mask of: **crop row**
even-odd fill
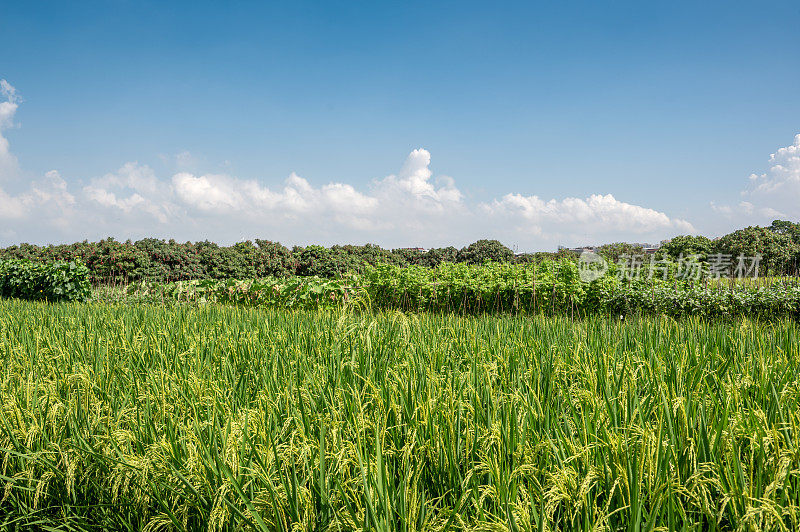
[[[42,305],[0,299],[0,530],[444,530],[797,530],[800,525],[800,351],[800,333],[796,323],[720,322],[655,318],[571,320],[567,317],[475,317],[274,310],[224,306]]]
[[[729,284],[653,279],[647,280],[625,279],[611,273],[591,282],[581,282],[577,266],[572,261],[548,262],[542,264],[518,265],[491,263],[480,266],[445,263],[433,268],[380,265],[340,279],[325,279],[317,277],[271,278],[246,281],[189,281],[173,283],[141,283],[130,285],[123,299],[141,301],[219,302],[280,308],[307,308],[350,307],[419,312],[450,312],[459,314],[514,313],[583,316],[599,313],[610,315],[655,314],[675,317],[700,316],[713,319],[745,316],[769,319],[800,318],[800,284],[785,282]]]

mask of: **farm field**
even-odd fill
[[[800,329],[795,321],[706,320],[695,318],[593,316],[575,320],[568,315],[460,316],[455,314],[253,308],[239,306],[24,302],[0,299],[0,529],[121,530],[792,530],[800,525],[800,408]]]

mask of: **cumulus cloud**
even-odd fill
[[[445,176],[434,178],[430,165],[432,156],[426,149],[416,149],[410,153],[399,172],[373,181],[367,190],[361,191],[347,183],[333,182],[317,186],[293,172],[281,186],[271,188],[260,182],[221,174],[176,173],[168,180],[159,181],[149,168],[130,163],[83,188],[86,199],[104,207],[115,209],[127,215],[148,212],[164,225],[179,217],[197,222],[201,220],[211,221],[215,229],[221,223],[267,229],[301,240],[375,241],[455,243],[485,236],[492,236],[523,242],[534,237],[551,241],[586,234],[622,238],[628,235],[659,237],[680,232],[695,232],[694,227],[685,220],[671,218],[665,213],[617,200],[613,195],[592,195],[585,199],[573,198],[544,200],[534,195],[508,194],[500,199],[469,205],[452,178]]]
[[[128,162],[116,171],[92,180],[89,184],[83,187],[83,199],[90,206],[89,211],[96,212],[98,208],[105,209],[109,212],[128,215],[138,213],[148,215],[161,224],[167,224],[170,220],[172,214],[176,211],[176,207],[171,200],[172,192],[170,186],[157,178],[153,170],[148,165],[140,165],[135,162]]]
[[[29,182],[24,192],[13,196],[0,188],[0,238],[10,240],[59,241],[101,237],[136,238],[150,236],[227,241],[261,237],[292,243],[377,242],[384,245],[462,245],[487,236],[529,249],[550,247],[592,234],[593,241],[626,239],[632,237],[657,239],[694,230],[691,223],[652,209],[620,201],[610,194],[592,194],[585,198],[545,199],[513,192],[496,199],[469,201],[450,176],[433,174],[430,151],[420,148],[412,151],[396,173],[375,179],[362,190],[342,181],[317,184],[294,173],[278,184],[224,174],[197,172],[198,159],[185,151],[177,156],[173,175],[160,176],[148,165],[129,161],[116,170],[71,187],[56,170]],[[0,104],[0,163],[16,170],[16,161],[2,132],[11,127],[20,101],[15,88],[3,81],[0,88],[6,100]]]
[[[753,223],[760,223],[761,221],[787,217],[786,214],[771,207],[757,206],[750,202],[746,201],[742,201],[735,205],[719,205],[713,201],[709,203],[712,211],[729,219],[733,219],[750,218]]]
[[[757,224],[767,224],[776,219],[782,218],[795,220],[800,218],[800,134],[796,134],[792,145],[780,148],[770,156],[768,161],[769,167],[766,172],[758,174],[752,173],[740,193],[743,199],[735,205],[719,205],[712,201],[710,205],[712,211],[728,219],[737,219],[740,223]]]
[[[527,231],[539,235],[547,233],[553,235],[573,236],[577,233],[585,235],[625,234],[638,235],[650,235],[672,233],[696,233],[695,229],[688,221],[672,218],[662,212],[620,201],[610,194],[603,195],[594,194],[584,199],[571,197],[561,200],[551,199],[546,201],[535,195],[508,194],[483,206],[483,209],[489,216],[515,220],[520,231]]]
[[[377,199],[360,192],[350,185],[342,183],[330,183],[318,188],[313,187],[307,180],[293,173],[286,180],[282,188],[273,190],[253,180],[240,180],[224,175],[209,174],[198,176],[188,173],[178,173],[172,177],[172,185],[176,195],[185,205],[201,211],[255,218],[267,216],[276,216],[292,219],[300,215],[315,216],[323,216],[327,214],[335,217],[356,214],[362,215],[374,212],[378,205]]]
[[[67,190],[67,184],[57,171],[48,171],[42,179],[31,182],[28,190],[21,194],[12,196],[0,189],[0,219],[13,220],[29,219],[35,215],[37,222],[65,226],[73,212],[76,201],[75,197]]]
[[[25,214],[26,210],[25,206],[21,198],[12,196],[7,193],[0,187],[0,219],[12,220],[21,218]]]
[[[755,195],[762,194],[771,194],[788,192],[796,196],[800,190],[800,134],[796,134],[792,145],[778,149],[775,153],[771,154],[769,161],[770,167],[767,173],[759,174],[752,174],[748,177],[753,185],[749,193]]]
[[[0,94],[4,97],[5,101],[0,101],[0,184],[4,181],[8,181],[16,173],[18,166],[17,159],[10,151],[8,139],[3,134],[4,131],[14,126],[13,118],[18,108],[19,99],[16,89],[3,78],[0,82]],[[4,193],[0,193],[1,198]]]
[[[435,184],[431,182],[432,172],[430,168],[431,156],[426,149],[415,149],[409,154],[398,175],[391,175],[374,183],[379,194],[386,196],[398,194],[413,202],[418,202],[422,206],[439,210],[446,204],[459,203],[463,196],[455,186],[454,180],[446,176],[439,177],[440,186],[437,188]]]

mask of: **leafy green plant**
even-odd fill
[[[74,262],[45,264],[22,260],[0,260],[0,297],[48,301],[71,300],[81,301],[86,299],[91,291],[88,268],[83,264]]]
[[[613,263],[606,275],[590,282],[581,281],[576,262],[567,260],[523,264],[487,263],[482,266],[444,262],[433,268],[414,265],[404,267],[384,264],[364,268],[362,274],[346,274],[336,278],[314,277],[269,277],[252,280],[206,280],[165,283],[141,282],[128,285],[127,293],[132,303],[142,302],[224,303],[282,308],[320,308],[346,305],[377,310],[397,310],[415,312],[449,312],[461,314],[539,314],[584,317],[596,314],[615,315],[649,314],[676,317],[696,316],[724,320],[745,316],[767,320],[786,318],[800,319],[800,284],[789,280],[755,281],[714,280],[691,281],[676,279],[674,264],[667,268],[665,277],[624,278]],[[99,300],[121,301],[117,292],[99,289]]]

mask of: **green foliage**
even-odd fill
[[[698,256],[700,260],[705,260],[712,252],[714,244],[711,240],[703,236],[684,235],[675,237],[666,242],[661,246],[660,251],[664,253],[674,260],[680,257]]]
[[[595,249],[595,253],[603,257],[610,262],[618,262],[623,256],[644,255],[644,250],[641,246],[622,242],[619,242],[600,246]]]
[[[361,272],[365,267],[381,263],[403,265],[410,263],[404,256],[391,251],[385,250],[374,244],[367,244],[363,246],[345,245],[343,246],[335,245],[330,248],[331,253],[352,257],[354,259],[352,264],[347,271],[350,272]]]
[[[443,263],[457,263],[461,257],[463,257],[455,247],[450,246],[443,248],[432,248],[423,254],[418,264],[430,268],[436,267]]]
[[[141,281],[167,282],[202,279],[246,279],[268,277],[315,276],[333,279],[352,273],[362,273],[379,264],[435,268],[444,263],[459,263],[478,265],[488,262],[508,264],[542,264],[549,261],[578,261],[578,255],[564,248],[555,253],[539,252],[515,256],[513,251],[496,240],[480,240],[459,250],[452,246],[424,251],[409,249],[386,250],[370,243],[364,246],[336,245],[328,248],[314,245],[289,249],[279,243],[259,239],[223,246],[208,241],[179,243],[173,240],[146,239],[122,242],[109,238],[98,242],[87,242],[43,247],[27,244],[0,248],[0,258],[28,259],[36,262],[81,261],[90,269],[90,281],[95,284],[122,284]],[[678,236],[665,243],[659,255],[675,259],[699,254],[701,261],[708,261],[712,255],[728,256],[736,262],[738,255],[752,257],[757,253],[762,255],[761,270],[762,275],[797,275],[800,264],[800,224],[776,219],[770,227],[748,227],[713,241],[701,236]],[[614,243],[598,247],[595,251],[611,262],[619,262],[623,257],[644,254],[641,246],[625,243]]]
[[[295,258],[288,249],[278,243],[258,239],[256,246],[250,241],[241,242],[228,247],[222,247],[210,242],[202,242],[197,245],[201,259],[201,263],[205,265],[205,274],[202,278],[219,279],[242,279],[272,276],[286,276],[295,274]]]
[[[666,279],[661,277],[633,279],[620,278],[614,264],[607,275],[588,283],[580,281],[577,264],[569,259],[521,265],[490,263],[480,266],[444,263],[435,268],[412,266],[406,268],[384,265],[369,270],[353,282],[363,288],[373,308],[421,312],[491,313],[564,314],[572,316],[649,314],[682,317],[698,315],[714,319],[727,319],[746,316],[770,320],[785,318],[800,319],[800,283],[780,282],[764,284],[691,282],[675,279],[675,264],[668,265]]]
[[[297,261],[297,265],[296,274],[302,276],[316,276],[332,278],[340,276],[356,265],[356,261],[351,257],[343,253],[325,248],[326,247],[315,245],[311,245],[304,247],[295,247],[292,252]]]
[[[775,233],[788,235],[795,244],[800,244],[800,223],[794,223],[790,221],[778,220],[774,220],[770,226],[769,229]]]
[[[142,280],[164,282],[193,279],[222,278],[247,278],[267,276],[287,276],[295,274],[296,260],[288,249],[280,244],[264,240],[256,240],[256,245],[249,241],[238,243],[232,246],[221,246],[207,241],[194,243],[181,243],[150,238],[137,241],[118,242],[111,238],[92,243],[84,242],[66,245],[38,247],[27,244],[0,249],[0,258],[19,258],[39,262],[68,261],[79,260],[90,269],[90,279],[93,283],[116,284],[134,282]]]
[[[677,318],[693,316],[722,320],[745,316],[767,320],[786,318],[800,319],[800,283],[786,281],[748,282],[731,280],[727,282],[687,281],[676,278],[676,264],[670,263],[651,278],[644,273],[638,278],[623,278],[613,263],[605,276],[588,283],[580,280],[578,266],[574,260],[546,261],[536,264],[487,263],[481,266],[444,262],[433,268],[414,265],[404,267],[384,264],[366,268],[362,274],[348,274],[333,279],[316,276],[280,278],[271,277],[256,280],[188,281],[167,284],[157,283],[138,283],[127,288],[130,302],[150,301],[215,302],[285,308],[311,308],[349,306],[382,310],[468,314],[486,313],[568,315],[572,317],[585,317],[597,314],[612,315],[664,315]],[[115,301],[120,298],[114,292],[98,296],[99,300]]]
[[[785,264],[780,265],[778,269],[786,273],[797,275],[800,270],[800,223],[793,223],[789,221],[774,220],[769,229],[775,233],[787,236],[791,242],[787,255],[788,257]]]
[[[483,239],[476,242],[462,249],[458,252],[457,261],[469,264],[482,264],[486,262],[508,262],[513,261],[514,257],[513,251],[496,240],[487,240]]]
[[[798,252],[798,245],[793,242],[790,234],[775,231],[762,227],[752,226],[744,229],[737,230],[714,241],[714,252],[735,259],[740,256],[751,257],[758,254],[762,256],[761,266],[763,274],[777,275],[796,274],[795,260]]]
[[[794,443],[800,438],[800,330],[795,323],[709,323],[703,320],[518,317],[475,317],[270,310],[219,306],[44,305],[0,300],[0,476],[0,530],[279,530],[483,531],[492,530],[796,530],[800,521],[800,456]]]
[[[444,262],[433,268],[414,266],[403,268],[387,265],[381,265],[369,270],[357,280],[368,295],[373,308],[444,312],[469,313],[498,312],[502,313],[521,312],[567,313],[578,309],[583,297],[584,289],[579,279],[576,264],[570,261],[544,263],[540,265],[520,266],[511,264],[489,263],[479,266],[462,263],[456,264]]]
[[[91,291],[91,286],[88,279],[89,272],[85,265],[76,262],[43,264],[31,262],[26,260],[0,260],[0,297],[50,301],[70,300],[83,301],[88,297]]]
[[[521,254],[515,257],[515,263],[520,264],[537,263],[542,263],[548,261],[566,261],[577,262],[579,258],[579,254],[573,252],[566,248],[561,248],[556,252],[538,252]]]

